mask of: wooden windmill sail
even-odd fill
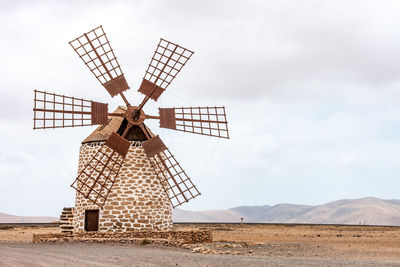
[[[122,133],[113,132],[101,147],[83,168],[71,186],[78,192],[98,206],[103,207],[116,180],[131,143],[126,138],[128,131],[133,127],[139,127],[143,132],[147,140],[143,142],[143,148],[149,160],[173,207],[176,207],[194,198],[200,194],[196,187],[168,148],[158,136],[154,136],[149,133],[144,123],[148,119],[155,119],[160,121],[160,127],[180,131],[223,138],[229,138],[226,116],[224,107],[197,107],[159,108],[159,115],[148,115],[144,113],[143,108],[150,98],[156,102],[194,53],[181,46],[161,38],[146,71],[138,91],[145,96],[138,106],[132,106],[122,92],[130,89],[102,25],[73,40],[69,43],[97,79],[112,97],[120,95],[127,106],[125,112],[108,113],[108,104],[36,90],[34,92],[34,129],[60,128],[107,124],[110,116],[118,116],[126,120],[126,126]]]

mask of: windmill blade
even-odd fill
[[[59,128],[96,125],[101,124],[106,124],[108,121],[108,104],[101,103],[83,99],[50,93],[43,91],[34,90],[34,129]]]
[[[130,88],[126,80],[116,57],[102,26],[100,26],[78,37],[70,42],[69,43],[75,51],[102,85],[103,85],[112,97]],[[124,101],[127,102],[123,95]]]
[[[143,143],[143,147],[146,154],[149,159],[152,166],[171,203],[174,208],[194,198],[200,194],[196,187],[192,182],[175,158],[159,137],[160,136],[156,136],[144,142]]]
[[[229,139],[229,135],[226,118],[225,107],[183,107],[179,108],[159,108],[160,127],[186,132]]]
[[[79,193],[100,207],[103,207],[114,184],[130,146],[130,142],[124,138],[115,133],[112,133],[105,143],[105,144],[101,146],[92,159],[83,168],[74,182],[71,186]]]
[[[156,101],[177,75],[190,58],[194,52],[191,51],[183,47],[163,39],[161,39],[156,49],[144,76],[142,82],[138,91],[145,95],[146,97],[141,106],[150,98]]]

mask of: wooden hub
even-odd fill
[[[143,110],[140,110],[138,113],[139,108],[135,106],[131,106],[127,108],[127,110],[125,116],[128,121],[129,122],[134,125],[141,125],[146,118],[146,116]]]

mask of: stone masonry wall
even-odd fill
[[[171,230],[172,226],[172,222],[171,205],[167,196],[153,170],[140,142],[131,142],[130,148],[121,168],[118,176],[103,208],[101,209],[89,200],[84,198],[81,194],[77,193],[76,196],[74,216],[74,233],[84,231],[84,226],[85,210],[90,209],[99,209],[99,232],[121,232],[136,230],[153,230],[162,231]],[[100,148],[104,142],[84,143],[80,149],[78,174]]]
[[[54,233],[38,234],[33,234],[33,243],[50,242],[74,241],[85,242],[114,243],[131,243],[146,244],[142,241],[148,241],[153,244],[173,245],[178,246],[184,244],[209,243],[213,242],[213,235],[211,230],[193,230],[191,231],[142,231],[120,232],[109,232],[105,233],[101,232],[81,232],[71,237],[65,234]]]

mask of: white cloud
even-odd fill
[[[2,56],[0,90],[0,211],[21,214],[58,215],[62,207],[73,203],[74,193],[69,187],[76,173],[79,143],[93,130],[88,128],[40,131],[32,131],[32,91],[36,88],[110,103],[112,109],[123,102],[117,97],[111,99],[69,47],[68,41],[98,25],[103,24],[132,89],[125,95],[137,103],[141,97],[136,90],[159,37],[168,38],[196,51],[193,58],[157,103],[149,103],[145,112],[156,113],[157,106],[223,105],[227,107],[231,140],[222,140],[159,129],[156,121],[148,124],[160,135],[202,191],[202,196],[182,208],[202,209],[227,208],[238,205],[271,204],[282,202],[314,204],[346,197],[374,196],[388,198],[398,198],[399,149],[400,101],[398,70],[400,62],[398,26],[400,21],[398,14],[399,3],[395,1],[198,1],[194,2],[176,1],[69,1],[3,2],[0,9],[0,27]]]

